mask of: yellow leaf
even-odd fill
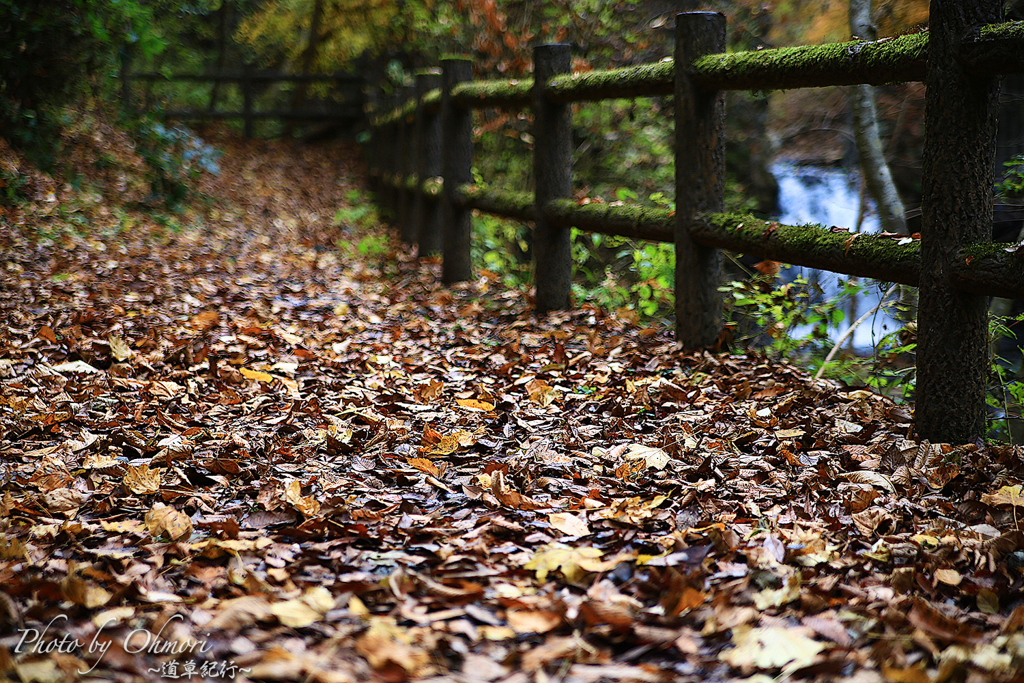
[[[145,523],[151,535],[155,538],[168,538],[173,541],[186,540],[191,534],[193,529],[191,519],[186,515],[171,507],[166,506],[162,503],[157,503],[145,516]]]
[[[793,627],[776,627],[752,628],[748,625],[740,625],[733,628],[733,640],[735,647],[722,653],[720,658],[741,671],[752,668],[765,669],[782,669],[784,673],[812,665],[816,660],[819,653],[825,648],[825,644],[812,639],[803,633],[801,629]]]
[[[457,399],[457,403],[461,406],[469,409],[482,411],[485,412],[491,412],[495,410],[495,405],[488,402],[475,399]]]
[[[292,628],[302,628],[307,627],[321,620],[323,615],[301,600],[295,599],[272,604],[269,611],[285,626]]]
[[[954,569],[946,568],[943,568],[935,570],[935,579],[942,583],[953,586],[957,586],[961,583],[963,578],[961,574]]]
[[[779,607],[788,603],[798,600],[800,596],[800,578],[798,574],[794,573],[787,576],[785,585],[778,589],[766,589],[754,594],[753,597],[755,607],[759,610],[764,611],[770,608]]]
[[[561,614],[555,611],[545,610],[510,609],[506,612],[505,619],[516,634],[527,634],[531,633],[540,634],[546,633],[556,628],[562,624],[563,619]]]
[[[122,362],[130,358],[134,355],[134,351],[130,347],[124,339],[116,335],[112,334],[108,336],[108,340],[111,350],[111,354],[117,362]]]
[[[268,373],[253,370],[243,367],[239,368],[239,370],[242,375],[249,379],[269,383],[273,381],[274,377]]]
[[[285,496],[286,501],[294,507],[305,516],[309,517],[317,514],[320,510],[320,505],[318,501],[311,496],[302,496],[301,491],[302,486],[299,480],[294,480],[289,483]]]
[[[136,466],[128,464],[123,479],[124,485],[136,495],[143,495],[152,494],[158,492],[160,487],[160,469],[152,469],[146,464]]]
[[[634,443],[629,445],[628,449],[625,454],[625,459],[633,461],[642,461],[645,468],[653,468],[657,470],[663,470],[671,459],[667,452],[660,448],[648,446],[638,443]]]
[[[526,384],[529,399],[543,407],[547,407],[555,400],[556,394],[555,390],[546,380],[534,379]]]
[[[590,532],[586,519],[581,516],[574,515],[570,513],[553,513],[549,515],[549,521],[552,526],[563,533],[569,536],[581,536],[588,535]]]
[[[982,502],[993,506],[1006,505],[1014,507],[1024,507],[1024,488],[1019,484],[1014,486],[1005,486],[1001,488],[994,494],[983,494],[981,497]]]
[[[560,570],[567,580],[571,583],[576,583],[583,578],[587,572],[598,572],[611,570],[615,565],[615,561],[605,561],[601,560],[602,553],[599,549],[592,547],[575,548],[561,543],[550,543],[537,550],[532,559],[524,565],[524,568],[535,570],[538,581],[543,582],[551,571]]]
[[[440,476],[439,468],[434,463],[428,459],[422,458],[408,458],[407,460],[408,464],[417,469],[436,477]]]
[[[367,606],[357,596],[353,595],[349,598],[348,609],[352,614],[361,619],[365,619],[370,616],[370,612]]]
[[[94,609],[106,605],[114,595],[100,586],[73,575],[67,577],[61,582],[60,589],[62,597],[73,603],[90,609]]]

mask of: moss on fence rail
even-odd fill
[[[465,108],[500,107],[525,107],[530,104],[533,79],[525,80],[494,80],[469,82],[461,84],[454,88],[452,92],[452,102],[457,106]]]
[[[899,236],[853,233],[838,228],[830,229],[818,225],[790,226],[741,214],[722,213],[706,215],[690,230],[694,240],[701,244],[749,254],[786,263],[917,286],[920,269],[920,242]]]
[[[1024,299],[1024,253],[1018,253],[1019,247],[1002,243],[985,243],[972,245],[964,249],[950,267],[950,279],[954,287],[962,291],[984,295],[1015,299]]]
[[[597,101],[606,99],[666,95],[672,94],[674,81],[674,61],[669,59],[661,62],[609,70],[592,71],[557,77],[551,80],[546,95],[552,101],[564,103],[579,101]]]
[[[458,195],[459,199],[466,207],[509,218],[530,221],[536,219],[534,194],[530,192],[503,191],[476,185],[464,185],[459,188]]]
[[[662,242],[674,242],[674,211],[647,207],[636,205],[578,204],[576,200],[568,199],[559,199],[550,202],[544,206],[544,216],[554,224],[573,227],[589,232]]]
[[[925,32],[872,42],[854,41],[816,46],[805,46],[709,55],[696,60],[689,68],[693,78],[700,86],[713,89],[766,90],[858,84],[862,83],[878,85],[896,82],[925,80],[927,69],[928,40]]]
[[[1024,20],[1000,24],[983,26],[975,33],[965,38],[961,47],[963,57],[973,73],[990,75],[994,74],[1020,73],[1024,70]]]

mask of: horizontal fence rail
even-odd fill
[[[1024,72],[1024,22],[1001,24],[1000,0],[981,0],[968,7],[953,0],[932,0],[929,31],[889,39],[725,54],[723,15],[690,11],[677,15],[675,59],[622,69],[568,74],[567,46],[540,46],[535,49],[535,79],[471,82],[468,60],[444,60],[440,88],[419,81],[415,96],[369,113],[372,136],[367,152],[371,175],[379,182],[381,200],[392,207],[439,205],[442,224],[423,223],[423,209],[398,217],[404,237],[425,252],[442,250],[445,282],[470,278],[468,212],[476,210],[534,223],[535,274],[539,312],[567,306],[571,263],[567,247],[570,226],[585,231],[676,243],[676,334],[685,349],[711,346],[721,333],[720,248],[813,268],[920,287],[916,426],[920,437],[938,441],[967,441],[983,432],[988,345],[977,330],[987,331],[987,322],[979,319],[989,295],[1024,299],[1024,254],[990,242],[997,74]],[[925,80],[927,87],[922,238],[849,233],[845,228],[785,225],[744,215],[722,213],[724,89],[763,90]],[[618,204],[580,203],[572,198],[570,102],[673,95],[676,131],[676,212]],[[528,108],[534,112],[535,192],[506,192],[471,184],[471,110],[487,107]],[[440,149],[441,163],[423,162]]]
[[[319,121],[342,120],[358,121],[364,117],[364,78],[350,74],[318,75],[260,71],[249,71],[203,74],[166,74],[154,72],[131,73],[130,62],[126,61],[121,70],[123,105],[131,109],[132,98],[130,85],[132,81],[155,83],[160,82],[179,82],[238,83],[242,91],[243,109],[235,111],[213,109],[170,109],[163,112],[164,118],[181,120],[242,118],[245,137],[253,137],[255,120],[274,119],[289,121]],[[298,84],[329,83],[339,87],[344,93],[343,101],[319,108],[300,108],[296,107],[259,110],[255,106],[255,86],[264,87],[275,83],[293,83]]]

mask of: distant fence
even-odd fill
[[[708,11],[678,14],[674,60],[617,70],[570,74],[570,51],[566,44],[535,47],[533,80],[471,82],[471,62],[461,59],[442,60],[440,74],[420,74],[403,104],[371,118],[372,137],[367,152],[371,175],[381,182],[383,201],[394,207],[404,238],[419,244],[421,253],[442,252],[444,282],[470,279],[470,214],[473,209],[532,222],[537,311],[568,308],[572,265],[569,228],[676,243],[675,304],[677,338],[688,350],[714,345],[722,329],[721,248],[803,266],[919,286],[916,424],[921,439],[964,442],[984,433],[988,358],[987,295],[1024,299],[1024,255],[991,242],[992,190],[999,74],[1024,71],[1024,23],[1002,23],[1002,0],[932,0],[929,32],[888,39],[725,54],[725,16]],[[782,225],[745,215],[723,213],[724,89],[762,90],[879,83],[926,81],[926,131],[922,181],[923,211],[920,241],[886,235],[856,234],[835,227]],[[659,95],[674,95],[675,115],[676,212],[623,205],[577,205],[572,199],[570,102]],[[498,192],[472,185],[472,110],[484,107],[533,108],[535,193]]]
[[[131,109],[133,101],[131,81],[162,82],[182,82],[235,83],[241,92],[242,109],[237,111],[217,110],[213,101],[208,109],[172,109],[164,112],[165,118],[182,119],[242,119],[244,136],[253,138],[256,120],[277,119],[285,121],[328,121],[354,124],[364,119],[364,78],[348,74],[324,75],[295,75],[278,72],[258,71],[247,68],[235,73],[193,74],[131,73],[130,64],[126,62],[122,67],[121,74],[123,106]],[[307,84],[314,83],[327,83],[335,86],[336,100],[314,108],[301,101],[290,107],[261,110],[255,104],[261,90],[267,86],[279,83]]]

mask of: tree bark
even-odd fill
[[[709,12],[678,14],[676,31],[675,122],[675,185],[676,189],[675,288],[676,339],[687,350],[697,349],[714,345],[722,329],[722,294],[717,290],[721,283],[721,254],[717,248],[700,245],[692,235],[699,227],[699,214],[722,211],[724,198],[724,96],[722,92],[700,88],[693,81],[688,67],[696,59],[704,55],[725,52],[726,19],[722,14]]]
[[[985,392],[989,368],[987,296],[964,293],[952,288],[951,274],[961,249],[988,242],[991,234],[993,168],[999,83],[998,77],[970,74],[961,58],[961,43],[967,31],[1002,20],[1002,0],[932,0],[930,9],[928,74],[926,100],[926,128],[922,181],[923,196],[916,416],[918,436],[933,441],[966,442],[986,433]]]
[[[849,93],[860,166],[869,193],[876,203],[881,225],[885,231],[906,234],[907,230],[904,207],[894,183],[881,144],[873,85],[851,85]],[[850,0],[849,9],[850,30],[854,38],[866,41],[874,41],[878,38],[876,28],[871,21],[871,0]]]

